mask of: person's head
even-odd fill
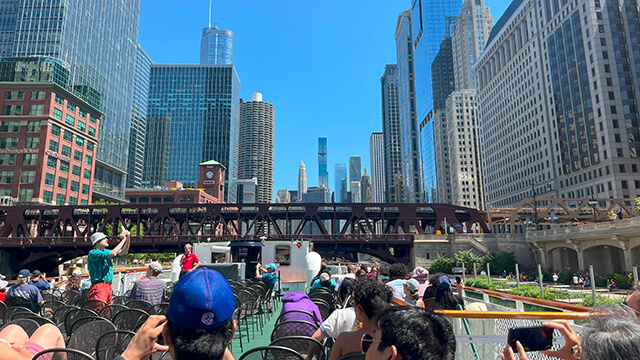
[[[640,321],[640,281],[634,287],[635,291],[631,294],[622,302],[622,306],[628,310],[635,315],[638,321]]]
[[[422,267],[418,266],[412,272],[411,277],[416,280],[420,283],[428,283],[429,281],[429,271]]]
[[[456,344],[455,335],[451,324],[444,315],[436,314],[419,307],[397,306],[388,308],[382,312],[378,318],[372,340],[367,341],[367,336],[363,337],[363,350],[366,350],[366,360],[453,360],[455,356]],[[364,349],[365,345],[370,345],[368,349]]]
[[[331,276],[326,272],[321,273],[319,279],[321,285],[326,286],[332,285],[331,284]]]
[[[420,286],[419,282],[415,279],[412,278],[407,281],[404,285],[404,291],[406,296],[411,299],[418,300],[420,297],[419,292]]]
[[[277,268],[275,264],[273,263],[269,263],[271,264],[266,265],[266,267],[265,267],[267,271],[267,272],[271,273],[276,271]]]
[[[362,269],[358,269],[355,274],[356,278],[356,279],[361,280],[367,279],[367,272]]]
[[[32,280],[41,280],[42,278],[42,272],[39,270],[35,270],[33,271]]]
[[[235,301],[231,287],[226,279],[216,271],[204,268],[198,268],[184,276],[175,286],[167,313],[167,325],[163,332],[163,336],[174,360],[189,360],[222,359],[229,342],[232,338],[237,324],[232,319],[235,307]]]
[[[339,288],[338,295],[341,301],[343,301],[347,299],[353,292],[355,288],[356,282],[356,280],[351,278],[344,278]]]
[[[355,268],[357,267],[351,264],[350,264],[348,265],[347,266],[347,273],[350,274],[355,274],[357,268]]]
[[[158,262],[154,261],[149,264],[147,271],[146,277],[148,278],[152,277],[156,277],[161,274],[163,270],[162,265]]]
[[[96,248],[102,250],[108,246],[108,238],[104,233],[100,232],[95,232],[97,233],[92,234],[90,238],[93,248]]]
[[[449,310],[455,310],[458,303],[456,300],[451,287],[455,282],[442,273],[437,273],[429,279],[430,285],[425,291],[422,298],[434,297],[438,308]]]
[[[357,282],[354,291],[354,306],[356,310],[356,315],[359,320],[372,320],[383,310],[390,305],[393,295],[391,288],[374,279],[365,279]]]
[[[20,270],[16,279],[16,283],[18,284],[21,284],[28,283],[31,278],[34,275],[27,269],[24,269]]]
[[[634,318],[623,312],[613,312],[610,310],[597,308],[592,310],[595,315],[591,317],[589,321],[583,329],[582,338],[582,359],[587,360],[605,360],[640,359],[640,323]]]
[[[391,266],[389,270],[389,275],[392,281],[393,280],[399,279],[403,279],[406,277],[407,273],[407,269],[405,265],[400,263],[396,263],[392,265]]]
[[[188,243],[184,245],[184,248],[185,254],[189,254],[191,253],[193,249],[193,245],[190,243]]]

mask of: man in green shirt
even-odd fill
[[[130,233],[124,228],[120,235],[121,240],[115,248],[111,250],[107,249],[108,243],[108,238],[104,233],[98,232],[94,233],[91,237],[93,248],[88,255],[88,267],[91,283],[87,296],[89,300],[101,300],[110,305],[112,304],[112,292],[113,266],[111,258],[121,255],[125,255],[128,253],[130,244]],[[91,309],[97,312],[102,311],[102,306],[97,305]]]

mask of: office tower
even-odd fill
[[[331,191],[329,188],[322,186],[317,186],[315,187],[309,187],[306,192],[302,197],[302,203],[329,203],[331,196]]]
[[[433,108],[436,109],[445,109],[446,105],[446,99],[456,88],[454,72],[452,48],[452,39],[447,32],[445,37],[440,44],[440,48],[431,66],[432,78]]]
[[[202,29],[202,34],[200,52],[200,65],[229,65],[233,64],[233,41],[234,35],[232,31],[219,29],[215,23],[213,27],[209,26]]]
[[[380,202],[384,202],[385,196],[384,192],[385,188],[384,183],[384,170],[385,166],[384,159],[384,144],[383,133],[379,132],[374,132],[370,137],[371,186],[371,202],[379,203]]]
[[[346,202],[346,192],[343,192],[346,190],[343,183],[347,176],[347,164],[334,164],[334,198],[335,202]]]
[[[150,67],[153,61],[144,49],[138,44],[137,55],[135,69],[136,69],[132,104],[130,138],[129,157],[127,169],[127,188],[137,188],[142,187],[142,176],[144,163],[146,122],[149,82]]]
[[[319,186],[329,187],[328,177],[327,156],[327,137],[319,137],[318,140],[318,182]]]
[[[27,57],[23,58],[6,58],[0,60],[0,152],[0,196],[10,196],[14,203],[25,203],[71,205],[86,205],[91,202],[91,198],[99,132],[99,119],[102,113],[83,98],[68,90],[71,69],[59,60],[45,57]]]
[[[350,193],[351,195],[350,202],[355,203],[360,203],[362,202],[361,191],[361,181],[351,181],[350,186]]]
[[[367,174],[367,170],[368,169],[364,168],[364,173],[361,180],[360,184],[360,197],[362,202],[369,203],[371,202],[371,183],[369,175]]]
[[[298,191],[297,189],[295,190],[288,190],[290,195],[290,202],[292,203],[299,202],[298,199]]]
[[[276,201],[274,202],[279,203],[290,203],[291,201],[291,193],[286,189],[279,189],[277,192]]]
[[[241,203],[254,204],[258,202],[258,194],[260,185],[259,184],[258,179],[254,177],[250,179],[238,179],[233,182],[237,187],[236,195],[237,193],[236,203]]]
[[[358,184],[361,180],[362,174],[362,163],[361,156],[357,155],[349,157],[349,183],[358,182]],[[353,187],[349,190],[353,192]]]
[[[303,162],[302,161],[299,168],[298,181],[298,197],[297,195],[298,202],[302,202],[303,198],[303,195],[306,193],[307,189],[307,185],[306,170],[305,166]]]
[[[182,182],[187,187],[194,187],[198,178],[199,164],[206,161],[214,160],[222,164],[227,170],[225,174],[225,189],[228,189],[230,174],[234,171],[232,166],[233,152],[231,146],[231,134],[233,127],[233,121],[239,100],[240,84],[235,68],[231,65],[152,65],[150,75],[149,101],[147,112],[147,157],[150,161],[145,160],[143,180],[151,186],[161,186],[165,180],[174,180]],[[228,203],[231,190],[224,196]]]
[[[397,61],[399,74],[398,81],[399,91],[400,138],[402,158],[401,167],[403,182],[403,202],[420,202],[424,201],[423,179],[420,158],[420,147],[418,135],[418,126],[416,114],[416,100],[415,93],[416,89],[414,67],[414,45],[412,33],[411,11],[405,11],[399,14],[395,33]]]
[[[134,87],[139,8],[140,0],[122,0],[115,6],[108,5],[103,1],[92,0],[80,1],[48,1],[0,0],[0,27],[2,34],[0,42],[0,56],[22,57],[35,55],[56,58],[69,64],[70,70],[69,91],[86,97],[88,103],[104,113],[100,122],[100,138],[95,165],[93,198],[102,198],[114,201],[124,201],[125,176],[128,162],[131,113]]]
[[[274,130],[275,110],[274,105],[262,100],[262,93],[252,93],[252,101],[239,103],[239,115],[237,128],[238,146],[234,167],[237,171],[237,179],[244,179],[256,178],[258,183],[256,197],[257,203],[268,203],[272,201],[273,195],[273,173],[274,151]]]
[[[454,24],[451,32],[453,55],[453,63],[455,78],[456,90],[476,89],[475,65],[482,54],[490,33],[493,26],[493,19],[489,7],[484,6],[484,0],[464,0],[459,16]]]
[[[401,173],[402,169],[401,165],[402,160],[399,107],[398,69],[397,65],[386,65],[384,74],[381,78],[381,93],[382,123],[384,146],[384,202],[401,202],[402,199],[396,196],[395,187],[395,174]]]
[[[452,195],[451,191],[450,164],[453,161],[450,157],[450,150],[448,138],[448,126],[446,115],[446,98],[443,109],[434,108],[428,116],[421,124],[421,131],[425,127],[428,122],[433,122],[434,148],[439,150],[435,152],[435,158],[437,190],[435,198],[440,203],[452,204],[451,199]]]

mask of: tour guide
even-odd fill
[[[110,305],[112,304],[112,292],[113,266],[111,258],[121,255],[125,255],[128,253],[130,244],[130,233],[124,229],[120,235],[121,240],[115,248],[111,250],[105,249],[108,245],[108,238],[103,232],[96,232],[91,237],[93,248],[88,255],[88,267],[91,283],[87,296],[89,300],[101,300]]]

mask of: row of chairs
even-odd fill
[[[242,326],[244,322],[247,344],[252,338],[255,339],[255,333],[259,330],[260,334],[264,334],[263,329],[264,325],[271,315],[273,310],[270,306],[274,307],[278,305],[276,300],[275,302],[273,289],[269,288],[263,281],[251,279],[241,282],[237,282],[231,281],[230,283],[234,293],[235,301],[235,305],[234,318],[239,322],[238,332],[241,351],[244,351],[243,339],[244,337]],[[251,320],[251,336],[249,336],[249,320]]]

